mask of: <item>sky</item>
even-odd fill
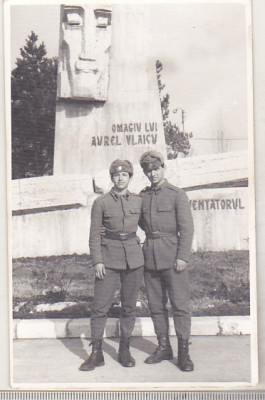
[[[239,3],[218,3],[175,4],[153,4],[149,6],[150,25],[150,35],[149,56],[155,60],[159,59],[163,63],[162,80],[165,85],[165,92],[170,94],[170,119],[180,125],[180,111],[173,113],[173,109],[179,108],[185,110],[185,130],[193,133],[191,155],[199,155],[211,152],[226,151],[235,151],[247,148],[248,125],[247,114],[248,109],[247,98],[247,56],[245,7]],[[20,56],[19,49],[25,44],[25,40],[32,30],[38,35],[40,41],[45,43],[48,57],[58,56],[59,30],[59,19],[60,9],[59,5],[12,5],[11,10],[11,64],[14,69],[16,58]],[[221,131],[226,140],[221,144],[216,140]]]

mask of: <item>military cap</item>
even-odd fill
[[[110,175],[115,174],[113,173],[125,172],[130,173],[128,174],[133,175],[133,166],[131,162],[127,160],[122,160],[116,159],[118,160],[113,161],[110,167],[109,171]]]
[[[144,171],[150,171],[153,169],[157,168],[162,165],[164,165],[164,159],[163,155],[160,152],[153,150],[149,151],[148,151],[143,154],[140,159],[140,164]]]

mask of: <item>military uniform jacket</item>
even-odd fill
[[[90,237],[89,242],[93,266],[100,263],[104,264],[106,268],[123,270],[127,268],[133,269],[144,265],[144,259],[139,237],[135,237],[123,241],[110,239],[101,234],[105,230],[115,233],[132,233],[137,231],[138,224],[140,216],[142,200],[140,196],[129,192],[122,196],[117,195],[112,189],[110,192],[97,198],[93,204],[91,212],[91,220]]]
[[[192,242],[193,232],[193,221],[189,203],[186,193],[181,189],[170,184],[166,180],[163,184],[156,188],[148,187],[141,191],[140,195],[142,198],[142,212],[139,225],[144,230],[146,234],[153,232],[158,232],[165,236],[153,239],[146,238],[143,248],[146,268],[159,270],[164,269],[173,268],[177,259],[188,261]]]

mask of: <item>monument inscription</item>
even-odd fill
[[[224,199],[218,198],[214,198],[216,199],[204,199],[190,200],[190,204],[193,210],[230,210],[245,209],[245,207],[243,204],[243,200],[240,198],[228,198]]]
[[[112,133],[132,133],[123,136],[123,142],[121,136],[119,135],[92,136],[91,146],[121,146],[125,140],[125,145],[133,146],[138,145],[156,145],[158,137],[157,133],[149,133],[152,132],[158,132],[158,127],[157,122],[147,122],[143,123],[130,123],[112,124]],[[140,132],[142,134],[136,134]]]

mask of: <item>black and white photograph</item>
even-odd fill
[[[254,387],[258,381],[255,227],[254,160],[251,16],[251,2],[231,0],[152,2],[137,3],[133,2],[20,2],[9,0],[5,3],[5,64],[9,215],[8,220],[9,267],[10,379],[13,389],[154,390],[241,389]]]

